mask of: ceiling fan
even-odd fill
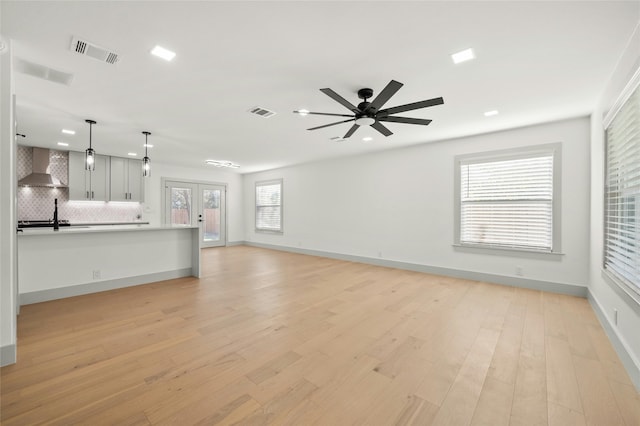
[[[329,88],[319,89],[324,93],[351,111],[353,114],[343,114],[312,112],[301,110],[293,112],[302,115],[321,115],[343,117],[350,117],[349,119],[307,129],[314,130],[349,122],[355,122],[343,137],[345,139],[350,137],[361,126],[369,125],[385,136],[389,136],[393,134],[382,122],[388,122],[423,125],[428,125],[433,120],[405,117],[392,116],[394,114],[444,104],[444,99],[440,97],[398,106],[384,109],[379,109],[404,85],[397,81],[391,80],[372,102],[366,101],[373,96],[373,90],[369,88],[360,89],[357,93],[359,98],[364,100],[357,107]]]

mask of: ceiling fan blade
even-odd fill
[[[319,115],[330,116],[349,117],[353,117],[353,115],[342,114],[328,113],[313,112],[303,111],[293,111],[293,113],[296,113],[302,115]]]
[[[427,119],[411,118],[407,117],[387,116],[389,117],[378,118],[379,121],[390,122],[403,123],[408,124],[429,125],[433,120]]]
[[[390,130],[381,123],[378,121],[375,122],[375,123],[370,126],[375,129],[382,134],[387,137],[393,134]]]
[[[382,114],[384,116],[397,113],[428,107],[444,104],[444,99],[441,97],[431,99],[417,102],[394,107],[379,111],[378,114]]]
[[[307,129],[308,130],[314,130],[318,129],[332,126],[344,123],[346,122],[355,121],[355,118],[352,118],[352,119],[336,122],[324,125],[311,128]]]
[[[372,110],[372,109],[377,111],[404,85],[396,80],[391,80],[387,85],[370,104],[366,111]]]
[[[345,99],[330,88],[324,88],[319,90],[339,103],[355,113],[359,112],[358,108]]]
[[[347,139],[348,138],[360,127],[358,124],[354,124],[349,130],[343,137],[343,139]]]

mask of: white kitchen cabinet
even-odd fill
[[[69,200],[84,200],[107,201],[109,177],[109,157],[102,155],[96,155],[95,162],[95,170],[91,171],[85,170],[85,153],[81,152],[69,151]]]
[[[110,172],[110,195],[109,199],[112,201],[127,201],[140,202],[144,201],[144,185],[142,173],[142,161],[140,160],[116,157],[111,157]]]

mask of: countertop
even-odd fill
[[[77,222],[73,222],[72,221],[71,226],[103,226],[124,225],[147,225],[150,223],[148,222],[137,221],[134,221],[130,222]]]
[[[20,236],[49,235],[61,235],[72,234],[95,233],[124,232],[157,231],[187,229],[197,229],[199,226],[173,225],[152,226],[144,224],[128,225],[118,224],[120,225],[102,226],[104,225],[90,226],[78,226],[60,227],[58,231],[54,231],[53,228],[26,228],[17,233]]]

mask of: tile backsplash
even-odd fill
[[[58,198],[58,215],[59,219],[77,223],[98,222],[129,222],[141,220],[143,209],[141,203],[119,203],[95,201],[70,201],[68,188],[26,187],[18,187],[17,196],[17,212],[18,220],[35,220],[52,219],[54,210],[54,199]],[[68,184],[68,152],[51,150],[49,173],[64,183]],[[17,150],[17,180],[19,180],[32,172],[32,147],[18,145]]]

